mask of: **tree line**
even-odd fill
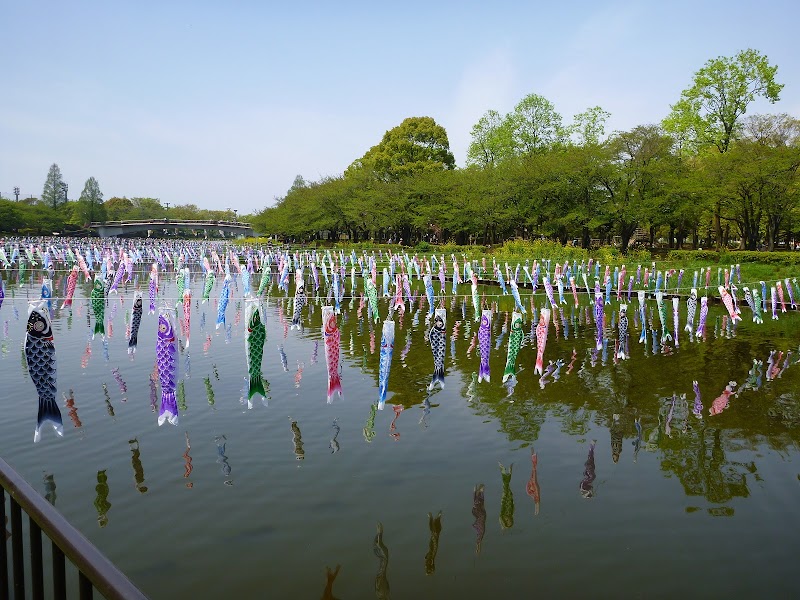
[[[48,172],[41,197],[22,199],[18,201],[0,197],[0,231],[26,235],[48,235],[55,232],[76,232],[84,230],[93,222],[98,222],[141,219],[212,220],[220,221],[234,220],[235,214],[232,210],[213,210],[201,209],[190,203],[168,207],[159,198],[141,197],[113,197],[105,201],[98,182],[93,176],[87,179],[78,200],[69,200],[66,186],[58,164],[52,164]],[[248,220],[245,214],[241,220]]]
[[[510,237],[547,238],[588,247],[595,243],[617,243],[624,252],[632,242],[653,243],[662,237],[670,247],[723,247],[735,242],[749,250],[791,244],[797,235],[800,200],[800,120],[787,114],[746,114],[758,99],[777,103],[783,85],[776,82],[777,68],[756,50],[744,50],[733,56],[708,60],[659,124],[642,124],[629,130],[605,134],[609,113],[597,106],[575,115],[568,124],[552,103],[538,94],[527,95],[506,116],[489,109],[472,128],[466,167],[456,169],[445,129],[429,117],[411,117],[385,133],[381,140],[340,174],[309,183],[298,175],[286,195],[251,219],[259,230],[304,242],[320,238],[414,242],[418,241],[493,244]]]

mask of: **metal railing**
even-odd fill
[[[124,599],[146,599],[145,595],[111,562],[32,487],[4,461],[0,459],[0,548],[0,600],[8,599],[11,590],[15,599],[26,599],[25,557],[23,553],[23,511],[29,518],[29,537],[31,597],[35,600],[44,598],[44,577],[42,539],[43,532],[51,542],[53,598],[62,599],[67,597],[65,560],[69,559],[78,571],[78,592],[81,599],[92,599],[94,589],[109,600]],[[11,535],[10,540],[12,573],[8,572],[8,542],[5,538],[6,506],[5,495],[9,496]]]
[[[117,221],[91,222],[89,226],[93,228],[104,226],[121,226],[144,225],[159,225],[168,224],[174,226],[179,226],[183,225],[190,226],[202,226],[215,227],[220,226],[244,228],[248,228],[252,224],[241,221],[207,220],[189,220],[163,218],[159,219],[145,219]]]

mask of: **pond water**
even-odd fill
[[[1,366],[5,418],[0,423],[0,454],[152,598],[199,597],[485,598],[546,594],[552,596],[698,597],[793,596],[800,482],[797,443],[800,433],[800,324],[794,311],[756,326],[743,306],[743,321],[734,326],[721,306],[711,306],[704,340],[685,334],[663,344],[654,300],[646,301],[656,332],[641,343],[636,301],[630,305],[630,358],[614,360],[615,327],[607,329],[607,347],[597,352],[591,300],[582,292],[579,309],[564,304],[563,318],[551,323],[543,362],[558,367],[544,379],[533,373],[537,348],[526,338],[517,358],[518,376],[501,384],[507,353],[509,315],[515,304],[495,287],[480,288],[498,308],[492,323],[491,382],[475,382],[480,362],[471,297],[447,295],[445,387],[428,393],[433,366],[423,288],[414,280],[414,292],[424,297],[398,315],[386,406],[377,411],[381,324],[371,324],[361,298],[344,298],[339,316],[343,396],[328,403],[325,346],[321,330],[323,298],[310,295],[301,330],[291,329],[292,296],[272,287],[264,303],[267,333],[262,371],[269,384],[269,400],[246,399],[245,321],[241,279],[233,286],[226,327],[214,328],[221,277],[206,304],[199,304],[203,276],[195,272],[190,344],[181,343],[178,374],[182,388],[179,424],[159,426],[150,397],[158,318],[147,314],[147,274],[136,272],[146,295],[137,354],[127,355],[125,312],[131,310],[134,282],[109,298],[107,338],[94,337],[89,284],[79,284],[73,308],[52,312],[64,438],[45,428],[40,443],[33,443],[37,398],[22,352],[28,297],[38,297],[40,284],[6,282]],[[161,277],[160,302],[175,302],[176,286],[173,274]],[[604,307],[609,324],[618,318],[618,300]],[[55,296],[63,296],[64,274],[54,280]],[[540,290],[532,304],[540,310],[547,300]],[[379,298],[380,316],[387,315],[389,299]],[[522,289],[523,303],[529,307],[530,290]],[[523,328],[530,335],[530,313]]]

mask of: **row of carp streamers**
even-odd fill
[[[225,313],[229,298],[233,264],[242,281],[247,304],[245,346],[249,376],[248,397],[266,395],[261,367],[266,336],[264,310],[260,299],[275,275],[279,288],[288,294],[288,271],[295,267],[295,289],[292,327],[300,328],[303,309],[307,302],[304,271],[309,266],[316,293],[320,286],[318,263],[328,287],[328,299],[334,302],[322,309],[322,324],[328,373],[328,403],[342,393],[339,363],[340,335],[336,320],[345,291],[346,264],[349,257],[352,295],[356,294],[356,263],[359,267],[372,318],[379,322],[376,256],[339,253],[338,269],[332,253],[243,251],[244,266],[238,254],[228,247],[223,262],[216,249],[203,249],[187,245],[171,254],[153,246],[143,250],[120,247],[116,266],[109,248],[101,255],[97,247],[86,249],[86,260],[79,250],[25,249],[29,262],[35,266],[34,251],[39,251],[46,274],[55,273],[51,252],[59,259],[71,262],[62,309],[71,306],[80,270],[91,281],[93,266],[100,265],[100,272],[94,275],[91,302],[96,321],[94,333],[104,334],[104,309],[107,297],[132,278],[135,263],[143,263],[148,252],[152,260],[148,289],[150,314],[155,313],[159,265],[171,264],[175,270],[179,304],[183,304],[182,328],[189,344],[191,300],[189,260],[196,260],[204,271],[203,302],[208,300],[218,273],[224,277],[218,303],[217,328],[225,325]],[[417,300],[410,287],[409,274],[423,280],[432,324],[426,335],[433,353],[434,371],[427,391],[444,386],[446,308],[438,307],[433,285],[433,267],[438,265],[441,288],[440,305],[446,295],[444,257],[431,259],[387,254],[388,266],[383,268],[383,296],[389,298],[389,313],[382,330],[379,372],[379,409],[384,408],[394,345],[394,313]],[[606,305],[611,303],[614,279],[618,301],[625,297],[626,267],[616,268],[613,275],[606,264],[603,289],[600,282],[600,263],[594,263],[594,294],[588,285],[587,273],[592,273],[592,259],[585,264],[556,264],[553,275],[559,295],[558,303],[550,277],[550,260],[521,266],[532,289],[531,306],[535,322],[537,313],[532,301],[540,275],[550,308],[540,309],[534,335],[537,348],[535,372],[543,376],[543,360],[552,312],[563,317],[564,281],[569,281],[576,308],[580,301],[574,276],[581,275],[588,296],[594,296],[594,315],[597,328],[597,350],[603,347]],[[56,365],[50,314],[52,307],[52,283],[45,277],[40,300],[30,303],[25,350],[29,371],[40,397],[35,440],[40,439],[42,423],[50,422],[59,435],[63,435],[60,412],[55,401]],[[177,364],[176,334],[169,306],[159,309],[156,351],[156,365],[162,396],[158,422],[177,424],[178,413],[175,395]],[[481,360],[477,382],[489,381],[492,309],[479,309],[478,282],[486,264],[464,259],[464,280],[454,255],[452,281],[454,296],[460,283],[470,281],[476,321],[480,320],[478,338]],[[517,280],[521,264],[513,272],[505,265],[508,287],[500,266],[493,260],[492,268],[504,295],[510,287],[514,302],[503,383],[515,375],[517,358],[523,338],[523,315],[528,314],[521,301]],[[627,298],[630,302],[634,283],[648,287],[652,284],[662,328],[662,341],[670,341],[664,292],[675,275],[679,289],[685,271],[658,271],[654,270],[637,268],[636,276],[628,276]],[[733,322],[741,320],[734,277],[741,283],[739,264],[730,267],[717,273],[719,295]],[[761,323],[768,306],[765,281],[760,288],[743,286],[745,300],[752,311],[754,323]],[[771,286],[772,317],[777,320],[778,298],[781,312],[786,312],[783,283],[788,291],[791,308],[795,309],[796,280],[787,278]],[[625,359],[629,355],[627,303],[619,306],[616,358]],[[128,352],[135,353],[143,306],[142,293],[136,289]],[[692,287],[687,303],[688,312],[686,332],[693,332],[698,298],[696,287]],[[700,315],[696,333],[703,334],[708,308],[708,296],[700,297]],[[10,262],[4,249],[0,247],[0,264],[7,268],[17,259],[21,268],[25,261],[15,248]],[[672,298],[675,345],[679,344],[679,297]],[[249,279],[261,263],[261,277],[258,292],[253,296]],[[645,290],[637,290],[640,316],[645,320]],[[694,286],[703,278],[703,270],[694,272]],[[711,268],[705,270],[705,285],[710,286]],[[0,277],[0,307],[6,294]],[[394,294],[389,291],[392,280],[395,284]]]

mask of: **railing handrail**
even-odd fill
[[[251,227],[250,223],[238,221],[204,220],[170,219],[166,219],[145,219],[117,221],[91,222],[89,227],[112,226],[139,225],[183,224],[221,226],[229,226],[245,228]]]
[[[0,457],[0,484],[28,515],[92,583],[98,592],[110,600],[146,599],[145,595],[102,553],[82,534],[72,525],[27,482]]]

